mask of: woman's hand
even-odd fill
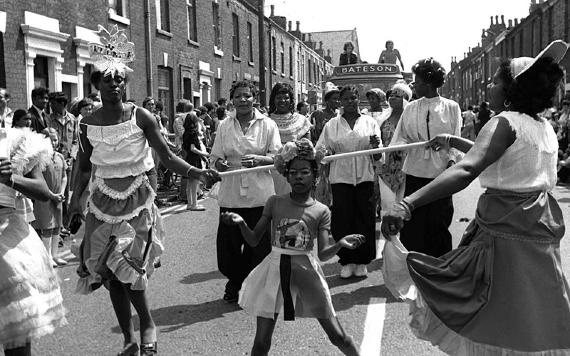
[[[439,134],[433,138],[428,142],[427,146],[436,151],[438,151],[442,148],[447,149],[449,149],[449,147],[451,136],[450,134]]]
[[[12,185],[12,169],[11,162],[9,158],[0,158],[0,183],[10,186]]]
[[[242,166],[246,168],[251,168],[256,167],[260,165],[266,161],[267,157],[265,156],[256,155],[252,154],[250,154],[242,156],[241,161]]]
[[[50,192],[50,198],[52,201],[59,202],[63,202],[65,199],[65,195],[64,193],[60,193],[58,194]]]
[[[239,214],[231,212],[223,212],[225,213],[221,213],[221,220],[224,224],[231,225],[238,225],[244,222],[244,220]]]
[[[352,250],[355,249],[361,245],[365,242],[365,236],[364,236],[360,234],[349,234],[351,235],[347,235],[340,240],[338,242],[339,246]]]
[[[406,212],[398,205],[394,205],[394,207],[382,218],[381,231],[384,236],[387,240],[391,240],[391,237],[394,236],[400,232],[404,225],[404,220],[406,216]]]
[[[215,161],[215,166],[216,170],[220,172],[224,172],[228,170],[230,168],[226,160],[219,159]]]
[[[220,177],[218,172],[214,170],[210,169],[205,169],[200,173],[199,180],[203,182],[208,186],[213,184],[221,180],[221,177]]]

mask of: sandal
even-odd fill
[[[140,347],[140,356],[151,356],[158,355],[157,348],[157,343],[156,341],[152,343],[141,344]]]
[[[139,347],[137,343],[136,342],[132,342],[126,344],[121,352],[116,355],[119,356],[137,356],[139,351]]]

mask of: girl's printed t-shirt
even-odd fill
[[[314,239],[318,236],[318,232],[324,230],[330,230],[331,214],[329,209],[323,204],[315,200],[307,203],[300,203],[293,200],[289,194],[279,196],[275,195],[269,198],[264,208],[263,215],[271,219],[271,236],[272,246],[299,251],[312,251],[314,244]]]

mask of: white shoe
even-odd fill
[[[354,264],[348,264],[343,266],[342,267],[340,273],[340,277],[344,279],[350,278],[353,274],[355,266]]]
[[[357,264],[359,265],[356,265],[356,270],[355,268],[354,275],[357,277],[363,277],[367,276],[367,272],[368,273],[366,265],[361,264]]]

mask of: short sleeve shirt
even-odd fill
[[[323,204],[315,200],[306,204],[299,203],[290,198],[289,194],[279,196],[275,195],[269,198],[263,210],[263,215],[271,219],[271,244],[276,247],[300,251],[312,251],[314,245],[314,241],[320,231],[330,231],[331,215],[330,210]]]

